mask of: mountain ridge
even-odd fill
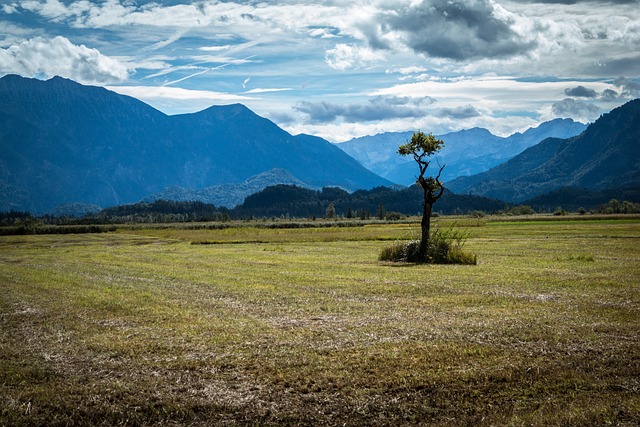
[[[602,116],[579,135],[566,139],[549,138],[530,148],[506,162],[483,173],[467,177],[460,177],[445,184],[448,188],[459,194],[471,194],[497,198],[510,202],[519,202],[567,187],[587,188],[593,190],[604,190],[609,188],[640,187],[640,99],[635,99]]]
[[[44,81],[11,75],[0,78],[0,210],[26,210],[34,212],[46,212],[58,205],[81,202],[103,207],[134,202],[172,186],[199,188],[231,183],[239,183],[255,175],[277,168],[284,169],[305,183],[314,187],[339,186],[352,190],[392,184],[363,167],[356,161],[328,141],[308,135],[291,135],[269,120],[259,116],[243,105],[214,106],[195,113],[169,116],[134,98],[112,92],[104,88],[84,85],[58,77]]]
[[[143,198],[140,202],[152,202],[158,200],[191,201],[198,201],[220,207],[233,208],[242,204],[247,197],[263,190],[268,187],[275,185],[294,185],[301,188],[315,189],[295,177],[287,171],[283,169],[272,169],[249,178],[241,183],[233,184],[225,184],[198,189],[185,188],[177,186],[168,188],[158,193]]]
[[[513,157],[529,147],[551,136],[563,138],[576,135],[584,131],[587,125],[568,119],[555,119],[531,128],[522,133],[515,133],[507,137],[496,136],[486,129],[477,127],[435,136],[445,141],[445,146],[435,158],[442,164],[447,165],[443,171],[443,180],[451,180],[459,176],[466,176],[485,171]],[[413,162],[397,155],[397,148],[399,144],[411,138],[412,131],[406,132],[391,132],[357,138],[336,145],[361,163],[370,170],[391,181],[406,185],[415,183],[415,166]]]

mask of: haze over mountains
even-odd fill
[[[508,137],[499,137],[482,128],[474,128],[435,136],[445,141],[445,146],[436,157],[439,162],[446,165],[442,177],[445,182],[461,176],[468,176],[483,172],[506,161],[526,149],[549,137],[566,138],[578,135],[586,129],[587,125],[568,119],[556,119],[541,124],[522,133],[516,133]],[[393,132],[357,138],[336,145],[373,172],[393,182],[404,185],[410,185],[415,182],[416,170],[414,159],[397,155],[398,146],[411,138],[413,131],[407,132]]]
[[[133,98],[117,94],[102,88],[81,85],[70,80],[57,77],[44,81],[9,75],[0,80],[0,210],[26,210],[34,212],[46,212],[61,204],[76,202],[94,204],[102,207],[135,202],[170,187],[203,188],[215,185],[241,182],[255,175],[277,168],[283,169],[313,187],[336,186],[351,190],[392,184],[369,171],[328,141],[308,135],[292,136],[270,121],[258,116],[242,105],[216,106],[197,113],[168,116]]]

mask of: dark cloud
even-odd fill
[[[613,75],[636,74],[640,69],[640,54],[633,54],[632,56],[616,59],[609,59],[603,58],[596,61],[584,69],[585,73],[595,76],[609,77]],[[640,37],[640,30],[637,36]]]
[[[306,101],[302,101],[295,105],[293,109],[308,116],[309,122],[314,123],[324,123],[339,120],[346,122],[374,121],[397,118],[423,117],[427,112],[424,107],[434,102],[433,98],[427,97],[418,98],[400,97],[377,97],[372,99],[367,104],[350,104],[344,105],[327,102],[319,102],[315,103]]]
[[[375,24],[362,30],[371,46],[377,48],[386,48],[384,34],[390,32],[398,32],[404,36],[404,41],[413,51],[430,56],[458,60],[480,58],[494,58],[507,57],[527,52],[535,47],[535,43],[525,39],[512,28],[514,22],[504,14],[496,14],[496,5],[488,0],[430,0],[399,9],[393,13],[382,15]]]
[[[545,4],[557,4],[572,5],[580,3],[582,4],[595,3],[618,4],[631,4],[640,3],[640,0],[511,0],[518,3],[524,3],[528,4],[532,3]]]
[[[461,119],[466,119],[481,116],[481,112],[476,108],[470,105],[460,107],[452,108],[443,108],[438,110],[437,116],[442,118]]]
[[[621,88],[622,92],[621,97],[629,98],[630,97],[634,98],[640,96],[640,80],[635,80],[629,79],[623,76],[621,76],[614,80],[614,85]]]
[[[556,117],[573,118],[579,120],[585,120],[589,121],[593,120],[599,116],[601,112],[599,108],[593,104],[569,98],[557,102],[552,105],[552,112]]]
[[[602,93],[600,97],[603,101],[607,102],[611,102],[616,101],[621,98],[620,97],[619,93],[614,90],[610,89],[605,89]]]
[[[592,89],[587,88],[581,85],[573,88],[569,88],[565,89],[565,95],[575,97],[594,98],[598,95],[596,91]]]

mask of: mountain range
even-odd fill
[[[285,169],[289,174],[312,187],[335,186],[351,190],[392,184],[371,172],[334,145],[320,138],[307,135],[292,136],[272,122],[257,115],[243,105],[214,106],[196,113],[169,116],[138,100],[98,87],[86,86],[58,77],[45,81],[8,75],[0,79],[0,210],[25,210],[33,212],[47,212],[59,205],[80,202],[104,207],[135,202],[171,187],[202,188],[231,183],[240,183],[255,175],[275,169]]]
[[[269,171],[261,173],[246,180],[241,183],[216,185],[200,189],[186,188],[178,186],[170,187],[160,192],[144,198],[141,202],[152,202],[157,200],[192,201],[199,201],[205,203],[212,204],[217,207],[233,208],[243,203],[247,197],[263,190],[275,184],[295,186],[299,188],[305,188],[312,189],[313,187],[296,178],[284,169],[274,169]]]
[[[292,135],[240,104],[211,107],[197,113],[169,116],[138,100],[97,87],[86,86],[58,77],[45,81],[9,75],[0,79],[0,211],[19,210],[40,213],[76,210],[92,211],[115,205],[162,199],[205,202],[224,207],[240,205],[248,196],[278,183],[315,190],[335,186],[350,191],[394,186],[393,181],[412,185],[416,171],[415,163],[396,154],[397,146],[410,137],[411,133],[390,133],[361,138],[337,145],[310,135]],[[446,188],[454,193],[481,196],[513,203],[533,200],[542,207],[569,198],[583,207],[586,200],[601,200],[609,194],[638,196],[640,187],[640,99],[636,99],[604,115],[587,127],[567,119],[550,121],[523,133],[501,138],[484,129],[476,128],[440,136],[446,143],[438,161],[446,164]],[[364,167],[354,157],[388,178],[382,177]]]
[[[441,176],[445,182],[461,176],[468,176],[483,172],[506,161],[526,149],[549,137],[566,138],[578,135],[586,129],[587,125],[568,119],[556,119],[541,124],[522,133],[515,133],[508,137],[499,137],[482,128],[474,128],[435,136],[445,142],[444,148],[435,156],[436,162],[446,165]],[[412,132],[391,132],[357,138],[336,145],[373,172],[393,182],[404,185],[410,185],[415,182],[416,170],[415,162],[411,159],[399,156],[397,152],[398,146],[411,138]]]
[[[568,139],[549,138],[527,149],[510,160],[483,173],[466,177],[459,177],[445,184],[448,189],[459,194],[471,194],[500,199],[508,202],[517,203],[569,187],[583,189],[602,191],[614,188],[616,194],[622,189],[631,189],[640,187],[640,99],[635,99],[603,115],[579,135]]]

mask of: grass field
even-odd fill
[[[127,229],[105,234],[16,236],[0,236],[0,425],[360,425],[523,426],[640,425],[640,219],[612,221],[468,222],[470,237],[464,249],[479,255],[477,266],[450,266],[387,264],[376,260],[382,247],[415,236],[418,224],[374,224],[361,227],[297,229],[233,228],[222,230],[191,230],[179,228]]]

